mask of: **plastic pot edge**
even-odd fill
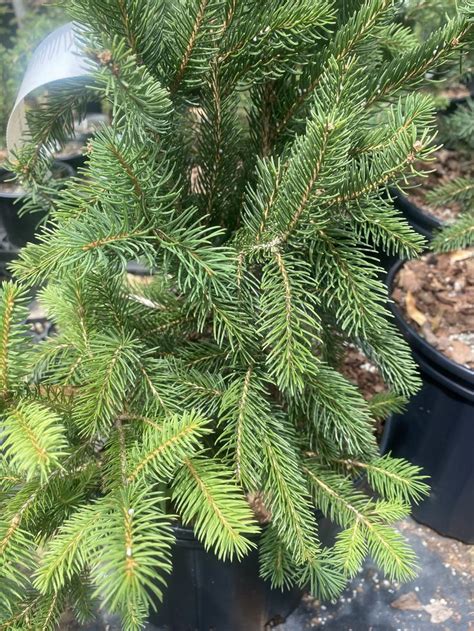
[[[407,220],[413,225],[415,229],[429,240],[433,240],[433,231],[440,229],[445,225],[442,222],[432,215],[425,212],[415,204],[411,202],[407,196],[398,188],[391,188],[390,193],[393,198],[395,206],[404,213]]]

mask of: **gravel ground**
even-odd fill
[[[386,580],[371,561],[367,561],[360,576],[354,580],[337,602],[323,604],[306,596],[299,607],[284,625],[280,626],[281,631],[302,631],[308,629],[324,629],[331,631],[437,631],[474,630],[473,578],[474,574],[474,546],[469,546],[441,536],[428,528],[420,525],[412,520],[406,520],[398,526],[410,542],[419,557],[420,575],[413,581],[402,585]]]
[[[413,581],[402,585],[386,580],[369,559],[359,576],[355,578],[337,601],[324,603],[306,596],[297,609],[284,624],[277,627],[278,631],[305,631],[311,629],[321,629],[332,631],[474,631],[474,604],[473,600],[474,582],[474,547],[443,537],[408,518],[397,526],[414,548],[418,556],[420,568],[419,576]],[[75,631],[119,631],[120,627],[115,619],[105,616],[102,620],[82,628],[66,623],[62,630]],[[161,631],[155,627],[148,626],[146,631]]]

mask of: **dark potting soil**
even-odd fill
[[[392,297],[401,309],[407,320],[426,340],[430,344],[453,361],[474,370],[474,248],[445,254],[429,254],[420,259],[407,262],[396,276]]]
[[[435,161],[428,163],[421,163],[418,165],[420,169],[430,169],[430,173],[423,177],[422,176],[416,177],[412,182],[418,186],[408,191],[408,199],[426,213],[435,217],[443,222],[450,223],[454,221],[462,209],[460,204],[453,202],[443,206],[437,207],[427,202],[426,195],[441,185],[446,183],[458,177],[474,177],[474,162],[471,156],[464,152],[443,148],[434,153]]]
[[[341,371],[348,380],[357,385],[366,400],[370,400],[375,395],[386,391],[386,387],[382,378],[376,366],[368,360],[362,352],[355,346],[349,345],[344,355]]]

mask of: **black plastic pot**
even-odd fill
[[[45,213],[38,212],[21,214],[21,202],[24,192],[6,191],[0,190],[0,217],[9,241],[14,246],[18,248],[22,247],[28,242],[34,241],[35,236],[38,226],[45,218]],[[64,178],[74,175],[74,171],[70,165],[57,162],[54,167],[61,173]],[[9,180],[13,178],[13,174],[5,169],[0,169],[0,181]]]
[[[429,344],[409,325],[396,305],[391,304],[391,309],[402,333],[411,346],[414,358],[420,369],[423,384],[420,392],[411,399],[404,413],[393,415],[386,424],[381,448],[384,453],[390,452],[395,456],[404,458],[422,467],[429,480],[431,491],[430,496],[413,509],[413,518],[442,534],[469,543],[474,543],[474,463],[473,458],[474,432],[474,371],[452,361]],[[402,264],[398,263],[391,270],[387,279],[389,289],[391,289],[394,279]]]
[[[393,198],[396,208],[400,210],[413,229],[428,239],[431,240],[435,231],[439,229],[444,225],[435,217],[421,210],[417,205],[412,203],[402,192],[396,189],[391,189],[390,193]]]
[[[194,536],[192,530],[175,526],[176,543],[173,552],[173,570],[167,581],[168,585],[164,593],[164,602],[158,605],[158,611],[150,615],[149,621],[156,627],[170,631],[263,631],[284,621],[298,605],[303,592],[298,589],[282,591],[271,589],[269,583],[259,577],[258,551],[255,549],[240,562],[220,562],[212,552],[207,552]],[[320,520],[320,536],[322,541],[329,542],[335,531],[333,526],[326,520]]]

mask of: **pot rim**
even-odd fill
[[[391,298],[394,280],[397,274],[404,265],[406,261],[399,261],[390,268],[387,277],[387,286],[389,294],[389,307],[395,319],[397,324],[408,341],[413,343],[415,350],[422,354],[426,360],[430,360],[452,377],[462,380],[468,384],[474,387],[474,371],[450,359],[430,344],[406,321],[403,313]]]
[[[181,523],[177,521],[172,521],[171,527],[175,536],[177,540],[193,542],[193,544],[204,549],[205,549],[204,543],[195,535],[194,529],[190,526],[185,526]],[[245,538],[257,545],[264,531],[266,524],[260,524],[261,530],[260,532],[253,534],[247,534]]]
[[[20,199],[25,196],[25,191],[20,193],[14,192],[2,191],[0,188],[0,198],[5,199]],[[14,175],[14,173],[3,167],[0,167],[0,182],[4,182],[4,179]]]
[[[65,159],[55,159],[52,164],[60,169],[64,170],[64,177],[65,181],[68,178],[73,177],[76,173],[73,167],[67,163]],[[26,191],[19,193],[3,191],[2,192],[0,188],[0,199],[12,199],[19,200],[26,195]],[[0,179],[8,176],[12,176],[15,174],[13,172],[0,166]]]
[[[434,216],[424,211],[418,206],[409,200],[408,196],[399,188],[391,188],[390,193],[394,198],[395,202],[411,213],[414,221],[420,224],[425,231],[425,236],[431,240],[433,235],[431,234],[432,230],[444,227],[445,223]]]

